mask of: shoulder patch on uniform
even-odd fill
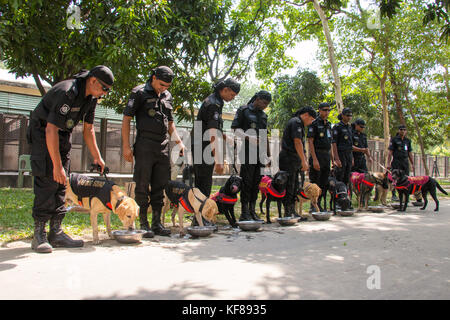
[[[70,108],[67,104],[63,104],[59,109],[59,112],[63,115],[67,115],[70,110]]]
[[[131,107],[129,108],[133,107],[134,103],[134,99],[129,99],[127,106],[127,107]]]
[[[214,120],[216,120],[216,122],[219,118],[219,113],[217,112],[215,112],[213,116]]]
[[[302,132],[302,128],[300,126],[297,131],[300,132]]]
[[[313,127],[309,127],[309,132],[313,132],[314,131]]]

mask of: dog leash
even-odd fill
[[[101,171],[101,166],[98,164],[94,164],[94,162],[91,166],[90,172],[93,172],[95,170],[101,175],[99,176],[104,176],[106,180],[108,180],[107,175],[108,173],[109,175],[109,168],[105,166],[102,174]]]

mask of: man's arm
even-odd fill
[[[313,166],[316,171],[320,171],[320,165],[315,152],[314,143],[314,139],[315,138],[312,137],[308,138],[308,142],[309,148],[310,153],[313,160]]]
[[[93,158],[95,164],[96,164],[100,165],[101,169],[102,174],[105,166],[105,163],[101,156],[100,152],[97,145],[95,134],[95,130],[92,124],[85,122],[83,126],[83,136],[87,146]]]
[[[180,152],[180,156],[184,156],[185,146],[182,141],[177,132],[175,124],[173,121],[169,121],[168,127],[168,131],[171,136],[173,135],[173,139],[176,143],[178,145],[179,143]]]
[[[66,183],[66,174],[63,167],[59,150],[59,133],[58,135],[59,128],[51,123],[47,122],[47,125],[45,130],[46,138],[46,142],[47,148],[53,164],[53,178],[57,183],[65,185]]]
[[[332,152],[334,161],[337,167],[342,167],[342,164],[339,157],[337,149],[337,145],[336,143],[332,143]]]
[[[302,163],[302,167],[301,170],[303,171],[307,171],[309,168],[304,151],[303,144],[300,138],[294,138],[294,145],[298,155],[299,155],[300,158]]]

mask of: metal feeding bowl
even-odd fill
[[[391,204],[392,208],[397,209],[401,208],[400,207],[400,204],[398,203],[393,203]]]
[[[144,230],[117,230],[112,232],[113,235],[116,240],[120,243],[128,244],[133,243],[138,243],[142,241],[143,235],[147,232]]]
[[[277,218],[277,222],[282,226],[290,226],[295,225],[298,221],[298,217],[284,217],[280,218]]]
[[[239,221],[238,224],[239,228],[244,231],[255,231],[262,227],[263,221],[258,221],[250,220],[248,221]]]
[[[380,213],[384,211],[384,208],[381,206],[368,206],[368,210],[374,213]]]
[[[336,213],[341,216],[345,216],[345,217],[349,216],[353,216],[354,215],[354,211],[352,210],[348,210],[344,211],[338,210]]]
[[[332,214],[332,212],[313,212],[312,215],[314,219],[320,221],[324,221],[329,220]]]
[[[416,207],[420,206],[423,206],[423,202],[414,201],[413,203],[412,201],[413,206],[418,206]]]
[[[187,232],[194,237],[206,237],[210,235],[214,232],[215,226],[192,226],[187,228]]]

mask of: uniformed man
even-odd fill
[[[396,136],[392,137],[388,148],[389,152],[388,161],[388,170],[395,169],[400,169],[405,171],[406,175],[409,175],[409,161],[411,164],[411,166],[414,166],[413,161],[411,142],[406,136],[407,130],[405,125],[400,125],[398,128],[398,132]],[[395,188],[392,192],[392,200],[398,200],[395,194]]]
[[[71,133],[73,129],[79,122],[83,120],[83,137],[95,163],[99,165],[102,171],[105,165],[97,145],[93,124],[97,99],[107,94],[114,81],[114,77],[110,69],[105,66],[97,66],[89,71],[82,71],[73,78],[59,82],[46,93],[31,115],[30,123],[27,134],[28,141],[31,145],[31,159],[32,173],[34,177],[34,201],[32,214],[34,221],[34,236],[32,242],[32,249],[40,253],[52,253],[52,247],[82,247],[84,243],[80,240],[74,240],[64,233],[61,227],[61,223],[66,213],[66,209],[64,205],[65,187],[70,167]],[[47,240],[45,226],[50,219],[50,230]]]
[[[351,127],[350,122],[352,118],[352,111],[348,108],[344,108],[342,112],[337,118],[341,121],[333,127],[332,134],[332,145],[333,151],[334,163],[337,168],[336,173],[336,179],[344,183],[349,187],[350,176],[353,163],[353,158],[352,154],[353,146],[352,131]]]
[[[241,200],[241,212],[240,221],[251,220],[260,220],[256,213],[256,202],[259,190],[258,188],[261,177],[261,168],[264,166],[261,161],[259,154],[259,130],[267,130],[267,116],[264,111],[271,101],[271,94],[265,90],[261,90],[252,97],[248,104],[239,108],[232,123],[231,128],[235,130],[236,135],[244,140],[244,147],[245,155],[240,168],[240,175],[242,179]],[[267,154],[270,158],[269,144],[267,139]]]
[[[315,183],[322,189],[322,193],[319,199],[319,203],[324,194],[328,191],[326,189],[330,171],[331,153],[331,123],[327,120],[330,112],[330,105],[327,103],[321,103],[319,106],[319,115],[308,128],[308,133],[307,135],[310,153],[309,163],[310,167],[309,176],[310,183]],[[311,211],[315,210],[313,206],[311,206]]]
[[[369,171],[367,167],[366,160],[366,155],[370,162],[372,158],[368,149],[367,136],[363,131],[364,131],[366,124],[364,120],[359,118],[352,124],[353,153],[353,157],[354,161],[351,171],[354,172],[365,173]]]
[[[301,171],[308,171],[309,168],[305,153],[305,126],[310,126],[317,116],[316,112],[312,107],[308,106],[302,108],[295,113],[293,118],[289,120],[284,130],[282,140],[282,147],[279,156],[279,166],[280,170],[287,171],[289,174],[286,190],[286,194],[283,199],[283,203],[285,210],[285,216],[298,216],[295,211],[295,202],[296,192],[299,187],[299,181],[298,176]]]
[[[191,133],[191,140],[194,165],[195,185],[205,196],[209,197],[212,185],[212,177],[214,169],[218,174],[222,174],[224,169],[223,159],[221,159],[222,151],[216,148],[215,137],[223,136],[226,139],[222,132],[223,128],[222,111],[224,101],[228,102],[233,100],[240,90],[240,84],[234,79],[229,78],[214,85],[214,92],[204,100],[198,112],[197,120]],[[204,151],[210,145],[210,159],[205,159]]]
[[[176,130],[172,113],[172,96],[168,90],[175,76],[168,66],[160,66],[154,69],[150,77],[146,83],[138,86],[133,89],[124,112],[122,127],[122,139],[124,159],[132,163],[134,154],[135,162],[133,179],[136,183],[135,192],[135,199],[140,208],[140,226],[142,230],[151,231],[157,235],[170,236],[170,230],[165,228],[161,222],[161,213],[164,197],[163,191],[168,182],[170,175],[169,146],[169,135],[174,134],[175,142],[180,145],[181,156],[184,152],[184,146]],[[130,145],[130,122],[133,117],[136,117],[137,136],[132,151]],[[147,212],[150,204],[152,208],[152,221],[150,229],[147,217]],[[152,237],[150,232],[146,235]]]

